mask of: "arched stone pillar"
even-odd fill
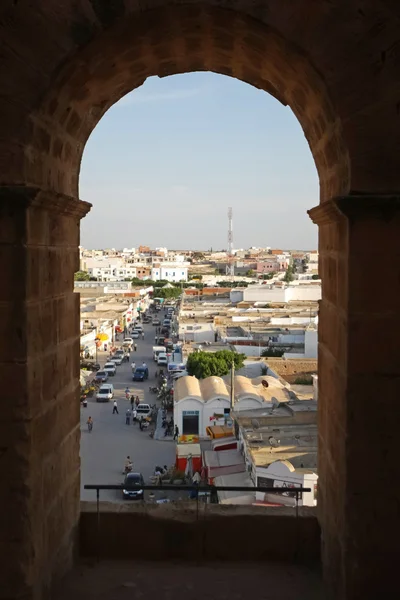
[[[0,598],[40,597],[50,577],[64,572],[71,564],[74,547],[73,542],[79,518],[80,469],[79,448],[79,296],[73,293],[73,276],[79,265],[79,221],[90,210],[90,204],[34,188],[13,186],[0,188],[0,246],[2,273],[0,294],[1,330],[0,380],[2,385],[2,408],[0,412],[0,450],[1,472],[0,499],[0,563]]]
[[[309,211],[311,218],[319,227],[320,268],[323,290],[320,306],[318,367],[319,371],[319,481],[318,508],[322,533],[322,551],[324,572],[334,591],[334,597],[349,600],[376,598],[392,591],[395,586],[396,566],[399,556],[397,532],[400,528],[398,462],[398,407],[400,375],[399,311],[400,305],[400,196],[367,194],[335,198]]]

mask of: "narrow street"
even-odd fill
[[[148,429],[141,432],[137,423],[129,426],[125,424],[125,414],[129,404],[125,397],[125,387],[129,387],[131,393],[138,394],[141,400],[150,404],[157,404],[156,395],[149,392],[149,386],[156,386],[155,373],[157,366],[152,357],[152,349],[154,345],[155,327],[150,324],[143,324],[145,339],[135,340],[137,344],[137,352],[132,351],[130,362],[117,367],[116,375],[108,380],[114,385],[119,414],[112,414],[113,402],[105,403],[97,403],[95,398],[89,398],[87,409],[81,408],[81,500],[95,500],[95,491],[84,490],[84,484],[119,484],[123,482],[123,469],[126,456],[131,456],[134,471],[141,472],[146,482],[153,473],[155,465],[172,465],[175,460],[175,443],[170,439],[159,441],[150,438]],[[149,379],[144,382],[133,382],[131,366],[133,360],[138,367],[145,361],[149,369]],[[122,501],[122,492],[110,490],[101,492],[99,500]],[[94,425],[91,434],[87,430],[86,421],[89,415],[93,418]],[[107,353],[99,353],[98,360],[102,367],[105,362]],[[116,343],[117,347],[122,344],[123,335]]]

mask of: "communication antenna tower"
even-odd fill
[[[228,207],[228,256],[227,275],[234,277],[234,267],[233,244],[233,212],[232,207]]]

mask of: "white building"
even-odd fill
[[[188,273],[189,263],[185,262],[166,262],[162,263],[158,263],[153,266],[151,270],[151,279],[155,281],[162,280],[166,280],[170,282],[178,282],[182,281],[184,282],[188,281]]]
[[[232,290],[230,294],[231,301],[236,303],[241,301],[250,302],[261,302],[284,303],[296,301],[317,301],[321,299],[321,284],[314,284],[312,285],[291,285],[284,287],[278,287],[267,285],[251,285],[246,288],[237,288]]]
[[[311,488],[310,492],[298,493],[298,506],[316,506],[317,502],[317,486],[318,476],[314,469],[299,468],[295,468],[289,460],[277,460],[266,467],[256,466],[257,487],[282,487],[287,488],[287,492],[277,494],[271,493],[256,492],[256,499],[258,502],[277,503],[289,506],[296,506],[296,488]]]
[[[174,421],[178,426],[181,435],[197,435],[201,438],[207,437],[207,427],[215,425],[222,425],[230,423],[231,399],[231,389],[224,379],[214,376],[199,380],[195,377],[186,376],[178,379],[175,384],[174,391]],[[282,384],[278,379],[270,376],[264,376],[253,379],[241,376],[235,376],[234,383],[234,411],[238,414],[243,411],[260,409],[264,407],[269,409],[280,402],[287,402],[294,396]],[[268,381],[268,388],[262,385],[262,381]]]

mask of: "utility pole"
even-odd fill
[[[227,274],[232,277],[232,280],[234,280],[234,273],[233,250],[233,212],[232,207],[228,207],[228,212],[228,257]]]
[[[232,361],[231,370],[231,390],[230,399],[231,419],[234,407],[234,378],[235,368],[234,361]]]

